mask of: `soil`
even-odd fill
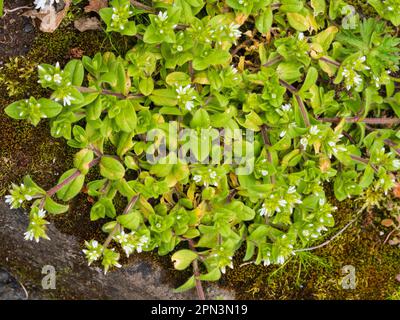
[[[15,11],[17,12],[5,13],[4,17],[0,20],[0,65],[4,62],[3,59],[12,56],[23,55],[27,53],[35,37],[36,31],[30,19],[19,14],[22,11]],[[32,5],[32,1],[28,0],[4,0],[4,8],[7,10],[11,10],[19,7]]]

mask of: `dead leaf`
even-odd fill
[[[70,55],[71,57],[76,59],[80,59],[82,58],[84,54],[84,50],[80,49],[82,48],[71,48],[70,51]]]
[[[389,227],[393,225],[394,223],[392,219],[385,219],[381,221],[381,224],[386,227]]]
[[[400,198],[400,183],[397,183],[394,188],[393,191],[394,195],[396,198]]]
[[[49,6],[48,9],[39,11],[35,10],[30,10],[23,13],[23,15],[32,18],[36,18],[41,21],[40,28],[41,32],[47,32],[51,33],[55,31],[58,27],[64,18],[69,9],[71,4],[71,0],[65,0],[65,5],[63,9],[58,13],[53,6]]]
[[[94,12],[99,13],[99,11],[103,8],[109,7],[108,6],[108,0],[90,0],[89,3],[84,9],[85,12]]]
[[[78,29],[80,32],[84,32],[90,30],[101,30],[101,25],[99,20],[95,17],[83,17],[79,19],[74,21],[74,25],[76,29]]]

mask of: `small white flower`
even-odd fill
[[[310,134],[313,135],[317,135],[320,131],[316,125],[312,125],[314,126],[311,126],[310,130]]]
[[[266,215],[266,211],[265,204],[263,204],[261,209],[259,209],[259,213],[261,216],[265,216]]]
[[[210,174],[210,177],[211,179],[215,179],[217,177],[217,173],[214,171],[213,170]]]
[[[28,241],[32,241],[34,238],[34,234],[32,230],[30,230],[24,233],[24,239]]]
[[[285,131],[287,130],[283,130],[280,134],[279,136],[282,138],[285,136],[287,132]]]
[[[167,20],[168,19],[168,15],[167,12],[162,12],[160,11],[158,15],[159,22],[160,21],[162,21],[163,22]]]
[[[190,111],[194,108],[194,104],[193,101],[187,101],[185,104],[185,110],[186,108],[189,112]]]
[[[234,37],[236,39],[240,37],[242,33],[241,32],[239,29],[240,25],[233,23],[231,23],[228,28],[229,28],[229,36]]]
[[[302,138],[300,141],[300,144],[304,147],[302,148],[306,149],[308,145],[308,139],[306,138]]]
[[[283,256],[278,256],[277,261],[278,264],[283,264],[285,260]]]
[[[5,198],[5,203],[6,203],[11,206],[14,201],[14,198],[10,195],[6,195]]]
[[[268,171],[266,170],[262,170],[261,173],[262,176],[267,176],[268,175]]]
[[[40,209],[38,213],[38,215],[40,218],[44,218],[46,214],[46,211],[44,209]]]
[[[281,106],[282,110],[287,112],[287,111],[291,110],[291,104],[285,104]]]
[[[178,45],[176,49],[178,52],[182,52],[183,51],[183,47],[180,45]]]
[[[193,181],[195,181],[197,183],[201,182],[202,178],[200,175],[197,175],[193,176]]]
[[[290,186],[287,192],[288,194],[292,194],[296,192],[296,187],[294,186]]]
[[[281,207],[285,207],[287,205],[287,201],[283,199],[279,200],[278,202]]]
[[[400,169],[400,160],[398,159],[394,159],[392,163],[393,167],[397,170]]]
[[[76,99],[69,94],[67,94],[67,95],[63,97],[63,103],[65,107],[67,105],[70,106],[72,101]]]
[[[304,40],[304,33],[300,32],[298,36],[298,38],[300,41]]]

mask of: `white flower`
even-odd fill
[[[300,32],[298,36],[298,38],[300,41],[304,40],[304,33]]]
[[[69,94],[67,94],[67,95],[63,97],[63,102],[64,106],[68,105],[69,106],[71,105],[71,101],[75,100],[76,99]]]
[[[35,7],[35,9],[47,9],[47,8],[55,3],[59,3],[59,0],[36,0],[34,1]]]
[[[193,176],[193,181],[195,181],[197,183],[201,182],[202,178],[200,175],[197,175]]]
[[[261,173],[262,176],[267,176],[268,175],[268,171],[266,170],[262,170]]]
[[[261,209],[259,209],[259,213],[261,216],[265,216],[266,215],[266,211],[265,204],[263,204]]]
[[[320,131],[316,125],[312,125],[314,126],[311,126],[310,130],[310,134],[313,135],[317,135]]]
[[[306,149],[308,145],[308,139],[306,138],[302,138],[300,141],[300,144],[304,147],[302,148]]]
[[[278,264],[283,264],[285,260],[283,256],[278,256],[277,261]]]
[[[14,198],[10,195],[6,195],[5,198],[5,203],[11,206],[12,209],[12,203],[14,202]]]
[[[287,201],[283,199],[281,200],[278,201],[278,202],[281,207],[285,207],[287,205]]]
[[[239,29],[240,25],[233,23],[231,23],[228,28],[229,28],[229,35],[230,37],[234,37],[236,39],[240,37],[241,35],[241,31]]]
[[[291,104],[285,104],[281,106],[282,110],[287,112],[287,111],[291,110]]]
[[[122,245],[122,248],[125,252],[127,256],[128,258],[129,256],[129,255],[133,253],[135,249],[134,245],[127,243]]]
[[[129,236],[123,231],[122,231],[117,235],[115,237],[115,241],[116,239],[118,243],[123,244],[127,243],[129,239]]]
[[[397,170],[400,169],[400,160],[398,159],[394,159],[392,163],[393,167]]]
[[[45,217],[46,213],[47,212],[43,209],[40,209],[38,213],[38,217],[43,218]]]
[[[279,136],[282,138],[285,136],[287,132],[285,131],[287,130],[283,130],[280,134]]]
[[[292,194],[296,192],[296,187],[294,186],[290,186],[287,192],[288,194]]]
[[[32,241],[34,238],[34,234],[32,230],[30,230],[24,233],[24,239],[28,241]],[[37,241],[38,243],[38,238]]]
[[[178,95],[178,99],[179,97],[179,96],[187,94],[191,87],[192,86],[188,85],[184,87],[183,86],[179,86],[176,90],[176,91]]]
[[[167,12],[162,12],[160,11],[158,15],[159,22],[160,21],[162,21],[163,22],[167,20],[168,19],[168,15]]]
[[[194,104],[193,101],[187,101],[185,104],[185,108],[189,111],[190,111],[194,108]]]
[[[215,179],[217,177],[217,173],[214,171],[213,170],[210,174],[210,177],[211,179]]]

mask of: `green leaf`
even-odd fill
[[[219,268],[216,268],[209,272],[210,273],[200,275],[200,280],[205,281],[218,281],[221,277],[221,273]]]
[[[287,14],[287,18],[290,25],[290,26],[299,31],[301,31],[303,32],[308,30],[310,26],[308,21],[306,17],[299,13],[292,12]]]
[[[95,221],[101,218],[105,218],[106,216],[110,218],[114,218],[116,215],[116,210],[112,201],[112,200],[106,197],[103,197],[91,207],[90,217],[92,221]]]
[[[148,96],[153,92],[154,86],[154,82],[152,78],[150,76],[149,78],[141,79],[139,83],[139,89],[142,94],[146,96]]]
[[[267,33],[270,29],[272,25],[273,19],[273,15],[271,7],[267,7],[256,19],[255,24],[259,32],[263,33]]]
[[[175,294],[176,293],[180,293],[191,289],[195,287],[196,283],[195,278],[194,276],[191,276],[184,284],[177,288],[173,290]]]
[[[68,73],[70,77],[71,83],[74,86],[81,86],[83,82],[84,78],[84,68],[82,62],[79,60],[74,59],[70,61],[69,61],[66,66],[65,65],[64,71]]]
[[[92,150],[87,149],[83,149],[76,154],[75,153],[74,161],[74,165],[81,173],[85,175],[88,173],[89,169],[89,165],[92,160],[93,160],[94,156],[94,154]]]
[[[175,269],[179,270],[183,270],[187,268],[198,256],[194,251],[186,249],[183,249],[176,252],[172,255],[171,259],[174,263],[174,265]]]
[[[208,128],[210,125],[210,118],[207,111],[203,109],[198,109],[194,114],[192,119],[190,123],[190,126],[193,128]]]
[[[190,76],[187,74],[183,72],[173,72],[169,74],[168,74],[165,81],[170,86],[185,86],[189,84],[190,84]]]
[[[118,180],[123,178],[125,174],[125,169],[121,162],[114,158],[110,156],[104,156],[101,158],[100,165],[100,172],[102,176],[110,180]]]
[[[318,78],[318,72],[316,68],[312,67],[310,67],[307,73],[306,79],[305,79],[303,84],[299,92],[301,94],[307,91],[311,88],[311,86],[315,84]]]
[[[71,181],[70,181],[65,185],[57,192],[57,196],[60,200],[64,201],[68,201],[75,197],[81,190],[83,186],[85,178],[85,175],[81,174],[79,174]],[[77,170],[78,169],[70,169],[61,176],[59,180],[58,184],[61,184],[72,176],[76,174]]]
[[[46,211],[52,214],[59,214],[64,213],[68,211],[69,207],[68,205],[64,205],[56,203],[56,202],[49,197],[46,197],[44,208]]]
[[[137,230],[140,224],[142,223],[143,219],[141,213],[138,211],[134,211],[132,212],[127,214],[121,215],[117,217],[117,221],[124,227],[133,231]]]

